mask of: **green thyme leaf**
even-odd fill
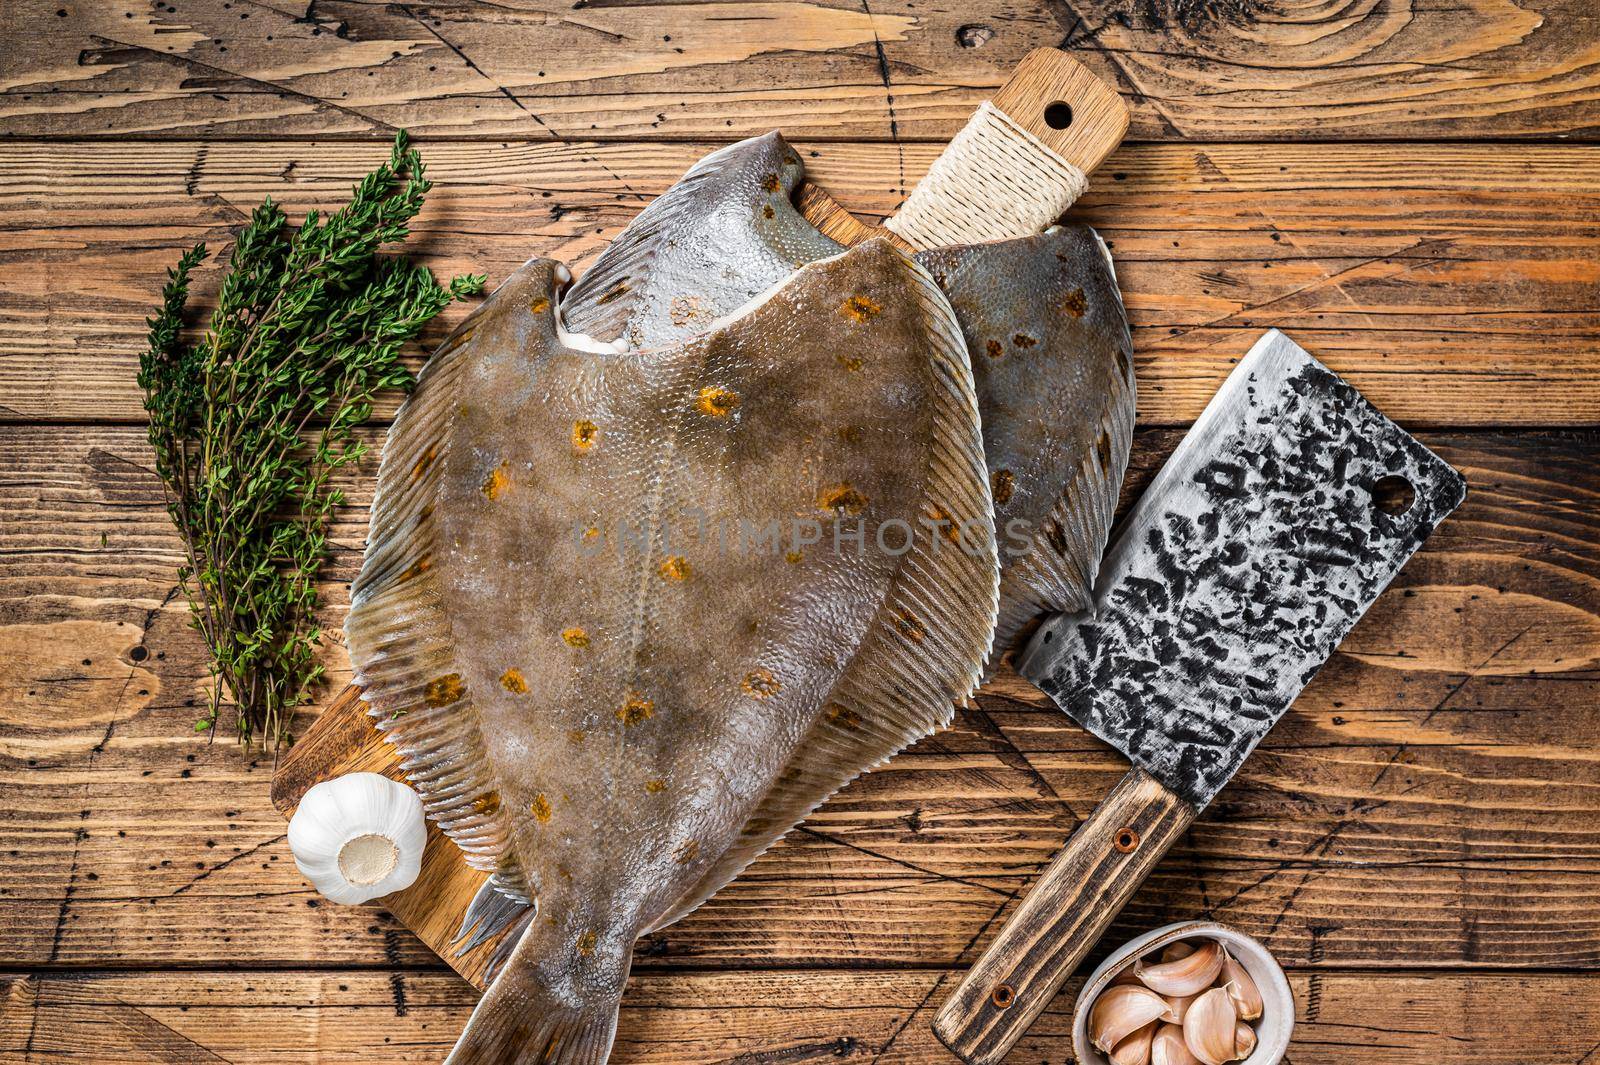
[[[288,737],[293,713],[322,678],[315,583],[328,554],[327,526],[345,496],[330,484],[333,474],[366,453],[353,434],[370,416],[376,394],[415,383],[400,357],[427,322],[452,302],[483,291],[483,275],[458,276],[441,286],[428,269],[379,250],[405,239],[429,188],[420,157],[401,131],[388,161],[361,180],[348,204],[328,216],[312,211],[297,229],[270,199],[255,209],[231,250],[209,326],[199,339],[184,338],[190,276],[209,254],[198,244],[170,268],[139,370],[157,472],[167,489],[168,509],[187,551],[178,576],[212,660],[208,714],[194,728],[213,733],[221,706],[234,705],[240,741],[277,744]]]

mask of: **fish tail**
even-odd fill
[[[554,977],[539,956],[551,946],[536,926],[525,933],[507,962],[481,999],[444,1065],[605,1065],[615,1033],[621,996],[631,962],[631,944],[620,951],[620,956],[608,958],[586,941],[590,951]]]

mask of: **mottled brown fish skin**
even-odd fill
[[[366,695],[440,824],[511,892],[538,902],[535,913],[451,1058],[452,1062],[603,1062],[637,936],[695,905],[843,781],[931,729],[976,679],[993,617],[997,568],[992,542],[985,557],[948,556],[919,581],[953,590],[917,608],[928,631],[961,635],[925,652],[886,620],[911,560],[881,551],[802,550],[797,559],[723,548],[696,534],[701,526],[759,530],[798,516],[823,522],[846,510],[865,522],[867,543],[890,518],[913,526],[935,496],[958,517],[992,520],[974,401],[953,313],[925,273],[883,241],[806,269],[748,315],[681,345],[611,356],[567,349],[556,330],[556,264],[530,262],[495,292],[443,366],[432,366],[397,421],[381,473],[373,536],[346,632]],[[867,644],[898,639],[942,685],[911,704],[860,698],[901,683],[850,670]],[[848,374],[834,358],[841,349],[865,352],[867,372]],[[421,482],[410,474],[421,451],[437,455]],[[879,309],[867,316],[839,312],[849,301]],[[847,486],[832,510],[824,485]],[[432,562],[417,572],[413,556],[425,550]]]
[[[1004,573],[994,661],[1023,644],[1044,614],[1085,608],[1103,550],[1131,444],[1135,399],[1129,330],[1109,255],[1093,229],[1075,224],[1030,237],[917,254],[957,309],[978,387]],[[737,278],[736,296],[777,283],[799,264],[836,252],[838,246],[815,230],[789,199],[804,172],[798,156],[774,133],[737,143],[707,157],[628,226],[575,289],[568,307],[569,320],[594,325],[605,339],[621,335],[642,346],[681,340],[705,328],[706,320],[669,312],[669,305],[733,309],[726,296],[720,304],[706,293]],[[862,351],[838,352],[838,365],[857,372],[867,365]],[[628,302],[597,303],[626,277]],[[866,313],[852,304],[845,313]]]
[[[1087,609],[1131,446],[1135,401],[1131,336],[1109,255],[1097,234],[1085,225],[1052,227],[1041,235],[987,244],[923,251],[916,256],[949,298],[965,335],[974,371],[1002,554],[1001,616],[995,639],[995,660],[1025,643],[1043,614]]]

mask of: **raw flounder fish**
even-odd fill
[[[990,538],[954,548],[927,515],[986,529],[992,513],[970,370],[953,312],[926,272],[885,241],[806,267],[760,302],[687,342],[625,353],[568,347],[555,314],[564,268],[543,259],[521,267],[435,355],[390,432],[380,471],[370,542],[345,631],[364,695],[431,814],[477,867],[494,873],[474,908],[485,923],[516,922],[504,960],[449,1061],[595,1064],[606,1059],[635,939],[689,912],[843,783],[944,723],[977,681],[996,612],[998,565]],[[791,518],[840,523],[845,545],[735,542]],[[865,551],[852,547],[855,518],[863,523]]]
[[[1092,228],[1069,225],[1019,239],[917,253],[958,312],[976,381],[1002,557],[1000,615],[991,663],[1022,645],[1046,613],[1085,610],[1110,527],[1131,444],[1135,399],[1130,333],[1109,254]],[[700,160],[676,185],[641,212],[575,286],[562,311],[570,326],[599,338],[644,346],[682,340],[811,260],[839,253],[841,246],[817,231],[796,209],[791,199],[805,172],[799,155],[775,132],[729,146]]]

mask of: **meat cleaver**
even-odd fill
[[[1020,656],[1019,670],[1079,724],[1126,755],[1133,767],[1068,841],[933,1020],[935,1034],[964,1061],[985,1065],[999,1061],[1046,1006],[1158,861],[1228,781],[1409,557],[1466,495],[1463,478],[1282,333],[1268,332],[1238,364],[1118,530],[1101,566],[1094,611],[1056,617],[1042,626]]]

